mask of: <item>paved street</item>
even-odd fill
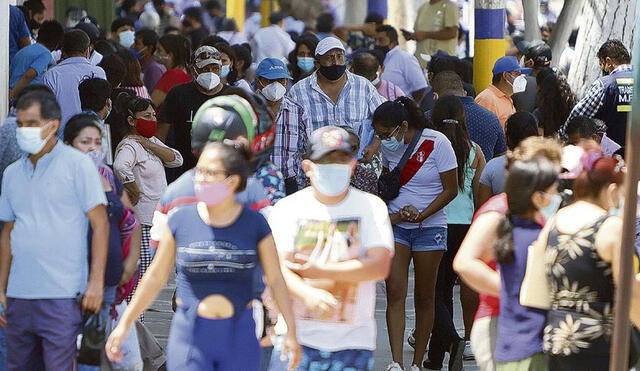
[[[156,300],[150,310],[146,313],[145,318],[146,324],[162,345],[166,346],[167,339],[172,315],[171,304],[171,296],[175,287],[172,281],[162,292],[158,300]],[[384,293],[384,285],[380,282],[377,287],[377,293],[376,316],[378,328],[377,345],[377,349],[375,353],[375,371],[384,371],[386,366],[391,360],[390,350],[387,338],[385,315],[385,311],[386,301]],[[410,294],[407,301],[407,333],[411,329],[415,317],[413,309],[413,298]],[[459,301],[456,299],[456,305],[455,320],[459,334],[463,333],[462,321]],[[411,347],[405,343],[405,352],[404,359],[408,367],[412,357]],[[474,362],[465,362],[465,371],[469,371],[478,370]],[[455,297],[457,297],[458,286],[455,286]],[[412,278],[409,285],[413,285]],[[447,370],[445,366],[442,370]]]

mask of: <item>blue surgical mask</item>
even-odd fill
[[[387,139],[383,140],[381,140],[381,144],[388,150],[392,152],[396,151],[401,147],[404,142],[404,134],[402,139],[400,140],[396,139],[397,131],[400,127],[399,125],[392,133],[391,137]]]
[[[337,196],[344,192],[350,184],[351,176],[351,166],[347,164],[313,164],[313,174],[312,179],[314,188],[320,193],[326,196]]]
[[[314,58],[310,57],[298,57],[297,62],[297,64],[300,69],[305,72],[309,72],[313,70],[315,66],[314,62]]]
[[[539,210],[539,211],[543,218],[547,221],[558,211],[562,202],[562,197],[558,194],[551,195],[545,194],[549,199],[551,201],[548,205]]]
[[[125,49],[129,49],[135,42],[135,32],[130,30],[126,30],[119,33],[119,41],[120,45],[124,47]]]
[[[228,74],[229,76],[230,69],[230,65],[223,65],[221,69],[220,78],[222,79],[227,78]]]

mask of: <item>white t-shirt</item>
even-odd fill
[[[277,247],[281,254],[295,253],[308,255],[310,260],[321,261],[342,261],[365,256],[367,249],[377,247],[388,248],[393,254],[394,248],[393,235],[386,205],[383,201],[376,196],[351,188],[345,199],[337,205],[326,205],[316,200],[311,187],[307,188],[283,199],[275,205],[269,217],[269,221]],[[294,297],[294,310],[296,314],[298,339],[301,344],[319,350],[332,352],[351,349],[375,350],[376,343],[375,302],[376,298],[375,281],[367,281],[358,283],[348,283],[330,280],[305,280],[313,286],[327,290],[335,296],[338,301],[337,309],[330,315],[322,318],[308,311],[301,301]]]
[[[444,134],[430,129],[424,129],[421,137],[415,147],[411,157],[405,166],[405,171],[413,165],[419,166],[419,170],[405,185],[401,187],[399,196],[389,203],[389,209],[392,214],[409,205],[416,207],[420,212],[427,208],[443,191],[440,174],[457,168],[457,160],[451,144]],[[409,144],[404,143],[397,151],[392,152],[382,146],[383,163],[390,171],[394,169],[402,157]],[[445,210],[443,208],[422,222],[422,227],[446,227],[447,223]],[[421,223],[408,223],[404,222],[397,225],[403,228],[412,229],[419,228]]]

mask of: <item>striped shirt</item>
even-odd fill
[[[295,84],[289,92],[289,97],[302,106],[309,116],[311,120],[312,131],[328,125],[343,126],[349,126],[355,133],[360,133],[364,121],[370,119],[377,107],[386,100],[379,95],[374,86],[365,78],[346,71],[347,79],[342,91],[335,102],[325,94],[318,84],[316,72]]]
[[[281,171],[285,179],[296,177],[297,184],[301,189],[306,185],[306,177],[301,167],[302,157],[306,152],[307,141],[311,134],[311,128],[309,116],[303,107],[286,96],[285,96],[276,115],[275,126],[276,124],[276,133],[272,161],[277,169]]]

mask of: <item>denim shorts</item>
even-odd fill
[[[394,225],[393,230],[395,242],[410,247],[412,252],[447,251],[447,227],[427,227],[408,229]]]

